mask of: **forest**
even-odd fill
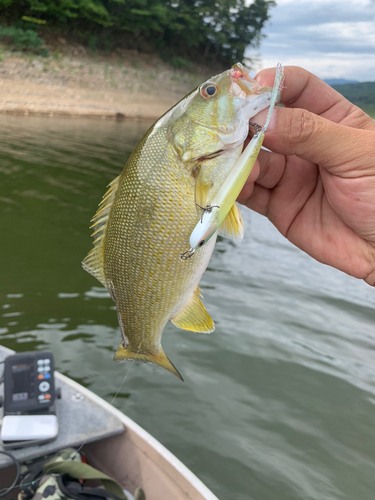
[[[38,51],[49,37],[61,35],[69,40],[76,41],[94,50],[112,51],[117,48],[134,49],[143,52],[157,52],[163,59],[179,61],[181,65],[189,61],[227,65],[239,60],[243,60],[246,47],[257,47],[261,38],[262,28],[270,16],[270,10],[276,3],[271,0],[255,0],[249,3],[244,0],[0,0],[0,41],[14,45],[22,49]]]
[[[356,83],[339,85],[334,85],[333,88],[342,94],[346,98],[354,104],[361,108],[368,113],[373,117],[375,117],[375,82],[360,82]]]

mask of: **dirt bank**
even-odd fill
[[[55,49],[48,58],[12,52],[0,46],[0,113],[34,114],[45,115],[87,116],[109,118],[124,118],[153,119],[157,118],[210,74],[201,68],[190,68],[186,70],[174,69],[155,56],[148,56],[129,51],[108,55],[87,54],[83,47],[63,47],[63,42],[61,50]]]

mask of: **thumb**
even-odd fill
[[[373,131],[357,129],[335,123],[323,117],[302,109],[277,107],[273,118],[267,130],[264,145],[272,151],[284,155],[294,155],[319,165],[334,175],[347,176],[360,176],[363,169],[367,174],[369,168],[374,171],[374,153],[375,135]],[[356,169],[355,175],[351,172]]]

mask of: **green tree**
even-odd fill
[[[247,46],[256,46],[259,42],[264,24],[269,17],[269,9],[276,4],[271,0],[255,0],[248,5],[242,0],[0,0],[0,16],[8,25],[16,22],[23,17],[40,19],[46,22],[46,26],[39,25],[39,34],[43,37],[43,30],[54,28],[63,32],[93,41],[98,47],[111,46],[130,47],[142,50],[156,50],[171,57],[178,56],[201,61],[212,60],[226,64],[242,59]]]

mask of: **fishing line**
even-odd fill
[[[14,455],[9,452],[0,451],[1,453],[10,457],[13,461],[16,466],[16,477],[11,486],[0,489],[0,498],[4,496],[16,488],[24,487],[29,486],[33,486],[36,482],[40,482],[42,478],[49,474],[53,473],[53,467],[36,479],[27,483],[18,483],[20,470],[19,462]],[[110,402],[105,402],[106,404],[102,408],[102,412],[103,416],[113,404],[122,388],[131,370],[133,365],[136,360],[140,350],[142,342],[141,342],[136,353],[135,357],[132,359],[128,369],[118,389]],[[82,448],[93,435],[94,431],[90,431],[92,432],[87,436],[82,444],[75,451],[79,453]]]
[[[103,413],[108,411],[108,410],[113,404],[118,395],[122,388],[128,376],[133,365],[136,360],[140,350],[141,346],[141,344],[140,344],[136,353],[136,355],[131,361],[128,371],[126,372],[122,382],[119,387],[112,399],[110,403],[106,402],[106,406],[103,409]],[[82,448],[92,436],[94,432],[93,430],[90,435],[88,435],[85,440],[76,451],[79,452]]]

